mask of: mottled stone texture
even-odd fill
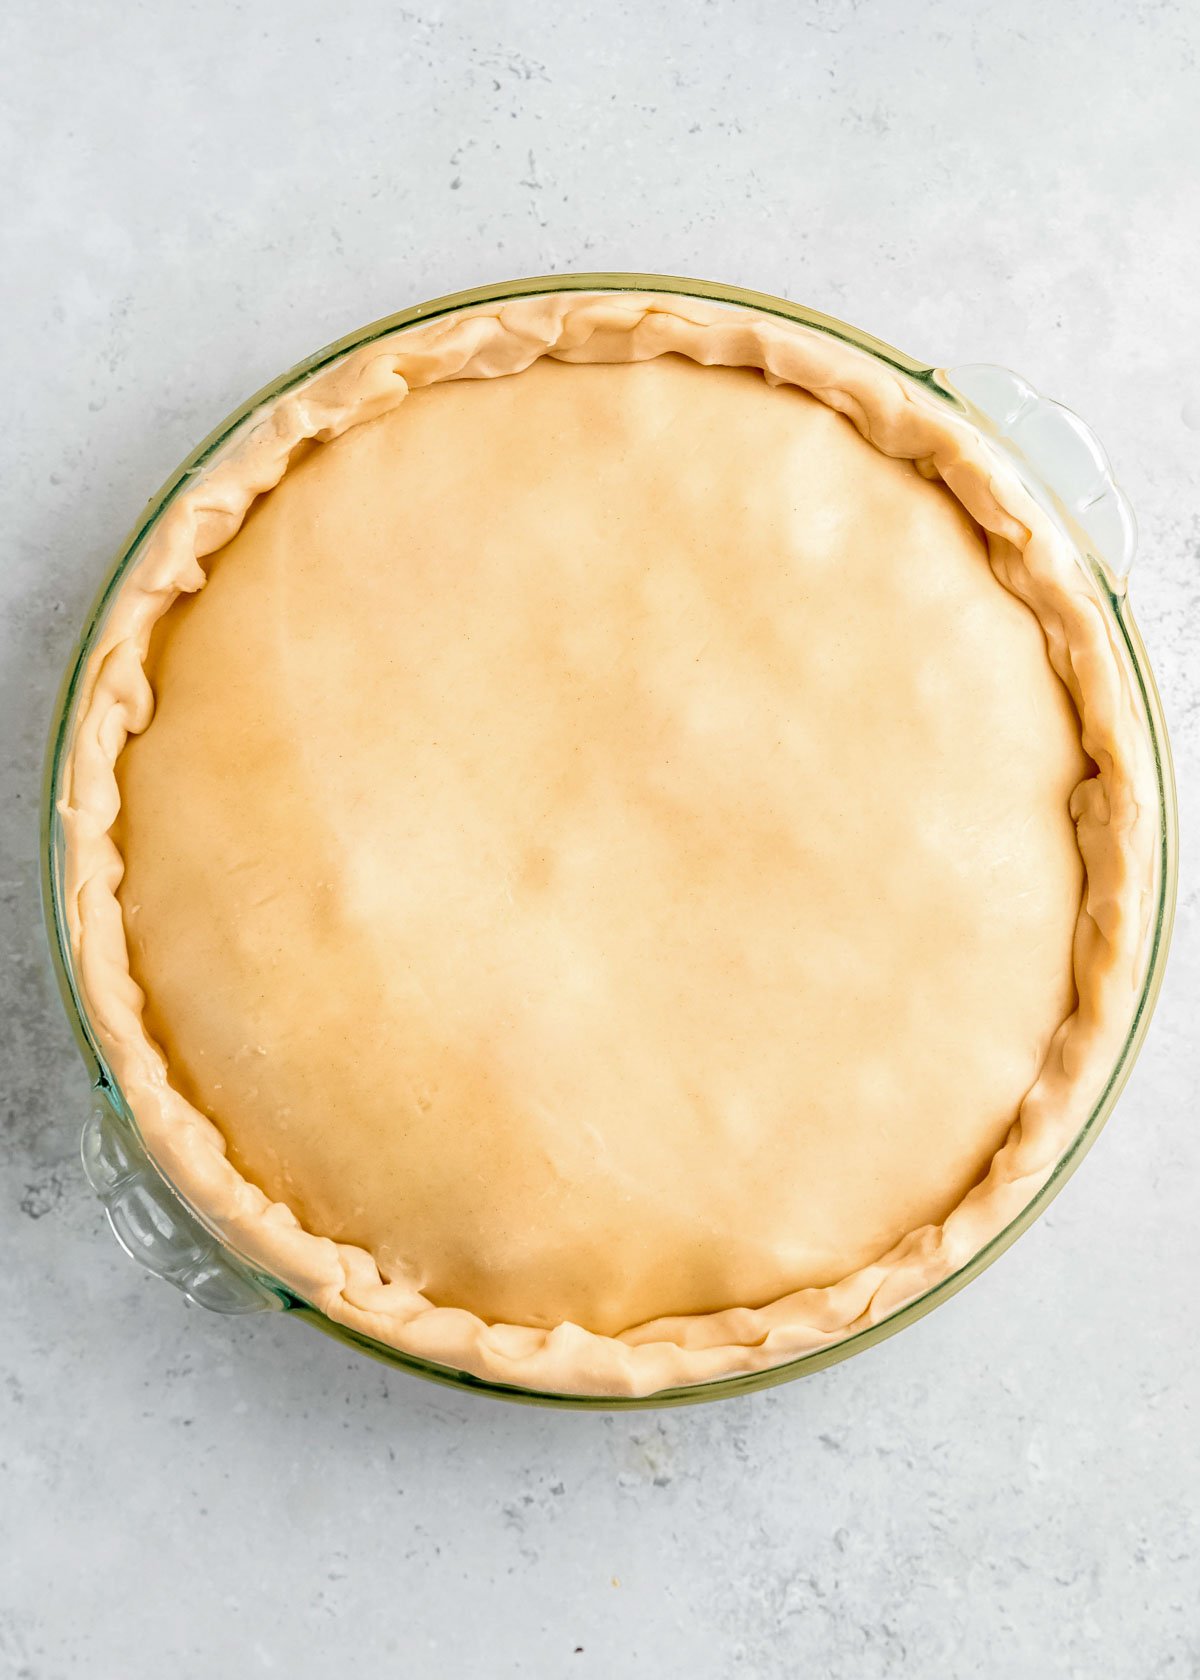
[[[726,277],[824,307],[934,360],[1005,362],[1094,422],[1138,508],[1144,541],[1135,594],[1174,730],[1186,835],[1200,830],[1200,453],[1197,9],[1186,0],[1016,0],[1006,6],[754,0],[549,6],[486,3],[331,6],[304,0],[94,7],[81,0],[13,0],[0,23],[4,389],[0,646],[0,1065],[3,1069],[0,1255],[0,1675],[34,1680],[212,1674],[506,1676],[1027,1677],[1181,1680],[1200,1673],[1200,1337],[1198,1331],[1200,872],[1186,844],[1175,952],[1154,1031],[1115,1121],[1049,1215],[997,1268],[931,1319],[847,1367],[773,1394],[693,1412],[599,1418],[490,1406],[400,1378],[282,1320],[224,1322],[190,1311],[114,1249],[76,1164],[86,1091],[44,957],[36,884],[36,815],[42,749],[59,675],[102,569],[146,495],[235,401],[316,345],[407,302],[502,275],[621,266]]]

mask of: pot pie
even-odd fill
[[[89,1019],[147,1145],[170,1180],[233,1247],[337,1321],[418,1357],[526,1389],[633,1396],[770,1366],[875,1323],[961,1266],[1026,1206],[1088,1117],[1127,1027],[1148,923],[1153,805],[1125,676],[1088,576],[1063,535],[971,426],[899,373],[832,337],[760,313],[671,296],[556,294],[474,309],[374,342],[313,376],[243,428],[166,512],[113,604],[85,683],[63,800],[70,930]]]

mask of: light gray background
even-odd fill
[[[276,1675],[989,1677],[1174,1680],[1200,1675],[1200,1316],[1198,866],[1185,838],[1200,830],[1199,15],[1190,0],[1015,0],[1008,5],[827,3],[361,4],[9,1],[4,20],[2,616],[0,1332],[0,1677]],[[224,1322],[192,1311],[117,1253],[76,1165],[87,1088],[50,980],[37,906],[35,830],[40,758],[59,676],[100,575],[143,500],[201,435],[247,393],[321,343],[409,302],[500,276],[600,266],[657,269],[739,281],[826,308],[932,360],[1010,364],[1094,422],[1138,508],[1144,537],[1135,596],[1170,715],[1183,794],[1185,860],[1174,954],[1155,1028],[1116,1119],[1051,1212],[998,1267],[930,1319],[848,1366],[785,1390],[697,1411],[598,1418],[488,1405],[401,1378],[285,1321]]]

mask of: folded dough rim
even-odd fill
[[[155,1161],[183,1196],[236,1251],[335,1321],[415,1357],[508,1385],[563,1394],[635,1396],[767,1369],[875,1325],[961,1268],[1024,1209],[1080,1131],[1108,1080],[1136,1004],[1152,904],[1156,809],[1149,749],[1108,615],[1072,547],[1008,465],[970,425],[879,360],[827,334],[751,310],[671,295],[553,293],[471,308],[423,326],[400,329],[342,357],[251,417],[158,519],[119,589],[83,674],[59,807],[65,838],[65,910],[79,988],[95,1036]],[[1071,805],[1086,877],[1073,954],[1078,1006],[1053,1038],[1047,1057],[988,1173],[940,1224],[913,1231],[876,1262],[827,1287],[800,1290],[764,1306],[657,1320],[606,1337],[566,1322],[550,1330],[485,1322],[467,1310],[435,1305],[402,1280],[386,1282],[366,1250],[315,1235],[235,1170],[218,1128],[171,1086],[167,1064],[143,1028],[143,995],[132,978],[118,891],[124,865],[110,832],[120,806],[115,766],[129,734],[148,727],[155,703],[144,667],[153,627],[179,596],[204,586],[202,560],[231,540],[255,499],[277,485],[300,445],[330,439],[399,405],[410,390],[443,380],[507,376],[545,354],[567,362],[625,362],[677,353],[702,364],[757,368],[773,383],[794,384],[846,416],[872,445],[942,480],[986,534],[992,572],[1040,619],[1052,666],[1071,694],[1096,773],[1078,786]]]

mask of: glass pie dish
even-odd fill
[[[1082,422],[999,367],[973,366],[944,370],[927,367],[840,322],[760,294],[696,282],[633,274],[593,274],[520,281],[454,295],[389,317],[342,340],[291,370],[240,408],[201,445],[155,498],[125,546],[92,612],[64,684],[52,735],[43,811],[45,908],[63,996],[94,1082],[95,1100],[83,1134],[83,1164],[122,1246],[149,1269],[173,1283],[194,1303],[226,1314],[283,1309],[376,1357],[436,1380],[512,1399],[573,1406],[669,1405],[711,1399],[777,1383],[847,1357],[931,1309],[992,1261],[1040,1212],[1087,1149],[1115,1102],[1146,1031],[1165,961],[1175,889],[1177,816],[1162,712],[1127,599],[1127,580],[1135,544],[1133,518],[1096,439]],[[563,292],[666,294],[778,318],[851,344],[911,385],[913,401],[946,405],[1008,463],[1064,534],[1109,628],[1153,771],[1157,810],[1151,910],[1134,1001],[1119,1051],[1087,1119],[1060,1156],[1049,1178],[1009,1224],[948,1276],[876,1323],[768,1369],[634,1398],[549,1393],[486,1380],[403,1353],[334,1321],[232,1248],[183,1197],[153,1162],[87,1013],[68,931],[64,878],[65,838],[59,806],[78,719],[81,683],[113,602],[151,535],[180,495],[194,488],[280,396],[295,393],[322,370],[375,341],[470,308]]]

